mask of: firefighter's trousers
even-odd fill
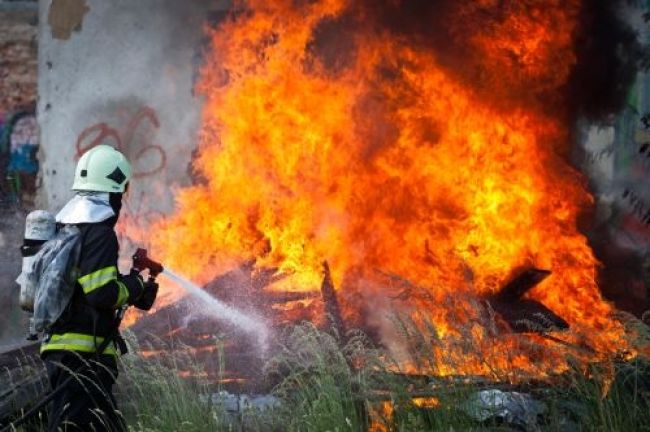
[[[52,389],[58,389],[72,373],[74,377],[52,401],[48,414],[48,432],[63,431],[74,432],[81,431],[114,432],[122,432],[126,430],[124,421],[117,409],[116,401],[113,395],[113,386],[117,377],[117,365],[115,356],[109,355],[96,356],[91,354],[81,354],[70,351],[52,351],[43,356]]]

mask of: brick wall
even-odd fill
[[[30,2],[0,2],[0,113],[7,113],[22,105],[36,101],[37,77],[37,54],[38,12],[35,7],[21,6]]]

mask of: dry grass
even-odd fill
[[[252,408],[235,415],[228,413],[218,397],[208,397],[218,393],[219,388],[199,378],[180,378],[180,371],[192,365],[197,377],[203,376],[201,366],[191,356],[180,354],[144,357],[133,335],[128,337],[133,354],[123,357],[119,383],[119,401],[130,430],[136,432],[163,431],[362,431],[497,430],[564,431],[650,431],[650,361],[642,356],[626,361],[599,362],[586,367],[580,361],[550,384],[521,381],[516,384],[543,404],[544,412],[531,423],[518,429],[507,426],[498,415],[480,423],[470,415],[476,393],[486,388],[507,387],[504,383],[487,385],[485,379],[417,378],[386,371],[399,371],[399,366],[384,350],[373,345],[362,332],[351,332],[343,339],[320,330],[310,323],[304,323],[287,329],[275,356],[268,361],[265,372],[268,378],[278,383],[272,392],[282,403],[261,412]],[[432,326],[423,332],[407,320],[401,320],[401,328],[413,359],[428,368],[437,368],[444,359],[431,355],[431,347],[440,342]],[[650,327],[640,320],[624,317],[635,345],[650,347]],[[222,346],[217,342],[216,354],[221,365],[224,361]],[[427,391],[427,398],[413,399],[413,393]]]

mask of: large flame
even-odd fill
[[[235,5],[236,12],[210,33],[212,41],[198,88],[205,96],[202,136],[195,168],[202,182],[177,192],[177,212],[154,228],[160,241],[155,252],[167,265],[202,283],[252,257],[259,267],[271,267],[287,276],[270,289],[317,290],[322,282],[322,261],[328,261],[347,316],[354,321],[371,314],[379,322],[391,301],[385,275],[397,275],[418,289],[400,300],[417,320],[432,320],[440,337],[457,334],[464,313],[451,313],[449,300],[495,293],[517,269],[528,266],[552,270],[552,275],[528,294],[568,321],[573,331],[573,342],[586,344],[597,352],[608,353],[620,347],[621,327],[610,318],[611,308],[601,297],[595,280],[598,263],[577,226],[578,213],[592,202],[580,176],[563,158],[570,141],[562,110],[550,109],[574,65],[573,40],[580,2],[528,1],[506,7],[490,0],[447,6],[449,44],[471,57],[459,61],[406,34],[390,30],[371,18],[372,8],[351,0],[253,0]],[[500,367],[531,367],[534,354],[506,356],[500,344],[491,346],[489,357],[502,357]],[[448,368],[444,373],[485,372],[484,359],[476,359]],[[480,347],[483,331],[469,332]],[[553,358],[544,366],[556,370],[561,365]]]

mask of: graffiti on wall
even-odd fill
[[[75,159],[96,145],[103,144],[111,145],[126,155],[133,167],[132,182],[122,208],[119,227],[121,242],[127,251],[137,246],[146,246],[148,239],[147,232],[152,223],[164,215],[156,205],[171,192],[164,185],[163,172],[167,166],[167,155],[164,149],[157,141],[161,124],[157,112],[149,106],[143,106],[135,111],[124,109],[118,112],[121,126],[104,121],[94,123],[86,127],[78,134],[75,149]]]
[[[7,204],[19,204],[26,198],[30,201],[35,190],[35,182],[39,167],[37,159],[37,155],[39,144],[39,130],[36,118],[32,109],[28,108],[21,108],[8,115],[0,130],[0,181],[0,202]]]
[[[650,305],[650,186],[650,104],[650,69],[637,71],[636,80],[628,92],[623,109],[610,117],[606,123],[591,124],[581,130],[585,133],[583,142],[586,155],[583,160],[585,171],[590,179],[597,205],[595,223],[586,228],[591,245],[603,265],[599,272],[599,282],[605,295],[623,309],[641,315]],[[650,32],[638,27],[639,42],[644,46],[650,45]],[[635,13],[643,14],[650,11],[644,3],[631,6]]]
[[[163,148],[158,144],[152,142],[153,137],[160,127],[160,123],[157,113],[153,108],[145,106],[129,119],[125,127],[121,130],[113,127],[105,122],[99,122],[85,128],[77,137],[75,158],[78,158],[89,149],[101,143],[112,145],[124,153],[134,166],[133,178],[138,178],[150,176],[160,173],[165,168],[167,161],[167,156]]]
[[[650,112],[650,101],[638,94],[642,89],[650,88],[650,74],[643,74],[641,81],[632,90],[630,99],[627,108],[617,120],[613,155],[614,181],[618,188],[618,203],[622,211],[618,219],[614,221],[617,227],[628,242],[632,242],[639,251],[647,253],[650,248],[650,187],[650,159],[647,154],[650,141],[650,124],[646,113]]]
[[[38,166],[35,155],[39,144],[38,127],[35,115],[30,113],[26,113],[18,118],[15,122],[12,129],[10,137],[10,150],[11,158],[9,167],[9,171],[19,171],[33,173],[38,172]]]

